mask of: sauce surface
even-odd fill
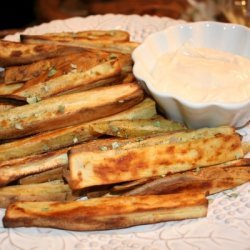
[[[247,101],[250,97],[250,60],[246,58],[226,52],[205,48],[196,48],[186,43],[183,47],[172,53],[168,53],[160,57],[151,73],[154,80],[153,84],[158,91],[162,93],[167,93],[194,103],[207,103],[211,102],[222,103],[237,103]]]

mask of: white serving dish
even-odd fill
[[[195,23],[187,23],[175,25],[164,30],[150,35],[145,40],[133,53],[133,58],[135,62],[133,70],[136,77],[157,102],[159,106],[165,115],[174,120],[185,123],[189,128],[211,127],[223,125],[231,125],[238,128],[244,126],[250,119],[250,98],[245,102],[234,104],[229,104],[217,102],[211,103],[193,103],[168,94],[159,92],[152,83],[153,81],[151,73],[159,57],[166,53],[175,51],[185,43],[190,41],[198,47],[212,48],[229,52],[235,54],[243,56],[250,59],[250,29],[240,25],[216,22],[197,22]]]

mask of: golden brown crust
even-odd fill
[[[29,227],[34,226],[58,228],[72,230],[100,230],[122,228],[143,224],[148,224],[172,220],[178,220],[190,218],[205,217],[207,212],[207,201],[202,193],[187,193],[183,194],[178,194],[154,196],[135,196],[125,197],[103,198],[97,198],[85,201],[61,202],[17,202],[9,206],[3,219],[4,227],[17,227],[24,226]]]
[[[0,113],[0,139],[16,138],[37,133],[87,122],[121,112],[135,105],[143,100],[143,90],[135,83],[131,83],[129,84],[122,84],[108,87],[104,87],[93,90],[51,98],[40,102],[22,106]]]
[[[0,168],[0,186],[4,186],[13,181],[29,175],[53,169],[60,167],[64,167],[68,165],[67,149],[63,149],[57,151],[48,153],[20,158],[8,161],[2,162]]]
[[[73,154],[69,153],[70,179],[70,184],[72,189],[80,189],[86,187],[105,184],[117,183],[125,181],[135,180],[141,178],[185,171],[198,167],[202,167],[221,163],[243,157],[243,152],[241,145],[240,137],[236,134],[230,135],[218,135],[214,137],[200,139],[178,143],[174,143],[155,145],[126,149],[124,147],[111,150],[95,152],[80,152]]]
[[[104,51],[126,53],[131,54],[135,48],[140,44],[136,42],[126,41],[117,41],[101,39],[97,40],[91,40],[84,38],[79,38],[75,39],[67,37],[54,36],[38,35],[31,36],[27,35],[21,35],[21,41],[25,43],[40,44],[49,44],[64,45],[80,47],[88,49],[99,49]]]
[[[5,83],[9,84],[15,82],[22,82],[30,80],[36,78],[40,75],[45,73],[46,79],[49,78],[48,75],[50,68],[56,68],[56,73],[53,77],[69,72],[76,68],[80,71],[88,70],[90,68],[108,58],[108,53],[97,51],[89,51],[87,50],[82,52],[69,54],[69,55],[54,57],[56,58],[44,59],[30,64],[17,66],[7,67],[5,70],[3,78]]]
[[[58,76],[58,70],[60,69],[54,67],[56,77],[52,77],[48,76],[50,72],[46,72],[38,77],[24,84],[24,86],[15,91],[10,97],[18,99],[22,99],[26,100],[27,97],[34,97],[44,99],[70,91],[77,89],[81,89],[81,91],[84,91],[109,84],[108,80],[116,76],[120,75],[121,71],[120,65],[118,60],[112,60],[101,63],[89,68],[88,70],[82,71],[78,68],[77,64],[73,64],[76,69],[72,69],[72,67],[68,73],[67,70],[59,70],[61,71]],[[68,63],[69,68],[71,63]]]
[[[4,161],[15,158],[52,151],[54,150],[94,139],[100,136],[100,134],[93,131],[91,127],[92,122],[86,124],[86,123],[68,127],[42,133],[32,136],[24,138],[0,145],[0,161]],[[152,99],[147,98],[140,103],[126,110],[110,116],[93,121],[93,123],[111,120],[120,120],[124,119],[126,120],[130,119],[151,118],[156,114],[155,103]]]
[[[83,51],[83,49],[78,47],[73,47],[60,45],[50,44],[23,44],[23,43],[0,40],[0,67],[5,67],[15,65],[29,64],[30,63],[47,58],[50,58],[58,56],[66,55]]]
[[[154,180],[148,180],[148,182],[137,187],[122,194],[123,195],[148,195],[153,194],[157,195],[184,192],[193,192],[198,191],[206,193],[208,195],[223,191],[229,189],[233,188],[246,182],[250,181],[250,162],[249,160],[244,163],[244,161],[240,164],[248,164],[245,166],[235,166],[235,165],[224,167],[216,166],[212,166],[203,168],[196,170],[191,171],[187,171],[183,173],[170,175],[163,177],[159,177]]]

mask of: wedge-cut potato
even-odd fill
[[[130,36],[128,32],[127,31],[119,30],[85,30],[87,31],[71,32],[67,32],[51,33],[47,33],[42,36],[44,36],[66,38],[71,38],[72,40],[76,40],[80,38],[84,38],[90,40],[107,40],[124,42],[130,40]]]
[[[9,205],[3,219],[4,227],[47,227],[74,230],[100,230],[122,228],[144,224],[148,224],[173,220],[178,220],[202,217],[206,216],[207,212],[207,201],[203,194],[195,193],[185,193],[181,194],[160,195],[120,197],[106,198],[97,198],[83,201],[61,202],[17,202]]]
[[[179,143],[157,144],[148,146],[126,149],[124,147],[111,150],[90,152],[70,151],[69,157],[70,177],[70,184],[72,189],[79,189],[91,186],[116,183],[148,177],[186,171],[192,169],[213,165],[240,158],[244,156],[239,135],[236,134],[228,135],[219,134],[213,137],[203,138]]]
[[[37,184],[17,185],[16,185],[4,187],[0,188],[0,206],[1,208],[5,208],[10,204],[17,201],[64,201],[68,200],[67,197],[72,197],[72,192],[69,186],[59,181],[55,181],[51,182]]]
[[[203,192],[209,195],[229,189],[230,189],[247,182],[250,181],[250,159],[248,159],[248,164],[245,166],[234,166],[234,165],[225,167],[215,166],[211,166],[194,170],[196,171],[187,171],[183,173],[170,175],[164,177],[160,177],[154,180],[148,181],[144,184],[136,187],[122,194],[123,195],[139,195],[160,194],[164,194],[184,192],[191,192],[198,191]]]
[[[93,130],[101,134],[111,135],[114,136],[126,138],[143,136],[169,132],[173,131],[182,130],[186,129],[184,125],[173,121],[168,120],[160,116],[151,119],[137,120],[130,120],[114,121],[100,122],[92,125]]]
[[[35,83],[26,85],[26,84],[20,89],[19,89],[12,94],[15,98],[20,99],[24,99],[34,97],[38,98],[43,99],[63,93],[67,92],[67,91],[81,88],[82,91],[91,89],[102,86],[104,84],[110,82],[101,80],[106,80],[115,76],[120,75],[121,69],[118,60],[112,60],[100,64],[95,66],[84,72],[77,72],[77,69],[68,73],[55,78],[43,81],[39,81]]]
[[[51,35],[21,35],[20,38],[23,43],[28,44],[26,43],[37,44],[47,44],[64,45],[80,47],[90,49],[98,49],[106,51],[112,51],[122,53],[127,53],[131,54],[135,48],[140,44],[136,42],[126,41],[114,41],[106,39],[100,40],[102,39],[96,40],[92,40],[84,38],[79,38],[75,39],[71,37],[49,36]]]
[[[54,181],[57,180],[63,180],[63,167],[59,167],[57,168],[45,171],[40,173],[29,175],[20,179],[19,179],[18,183],[22,185],[31,184],[41,183]]]
[[[177,131],[172,133],[168,133],[158,134],[147,136],[134,137],[126,139],[117,137],[113,138],[103,139],[98,139],[89,141],[71,149],[71,153],[74,154],[82,153],[92,151],[105,151],[115,149],[119,150],[120,149],[127,150],[129,149],[146,147],[158,145],[164,145],[173,143],[190,142],[199,139],[204,139],[213,138],[219,135],[223,135],[228,136],[236,134],[234,128],[227,126],[220,126],[222,127],[210,128],[203,128],[198,130],[190,131],[186,130],[182,131]],[[238,161],[233,163],[235,164],[239,164]],[[244,149],[243,144],[242,142],[242,148]],[[229,163],[225,163],[226,166]]]
[[[68,164],[68,160],[67,153],[68,149],[58,150],[60,151],[49,152],[44,154],[31,156],[7,161],[1,162],[0,167],[0,186],[3,186],[13,181],[32,174],[39,173],[49,170],[67,166]]]
[[[55,150],[77,144],[86,141],[96,138],[101,135],[95,132],[90,128],[88,124],[83,124],[64,128],[58,129],[42,133],[32,136],[23,138],[6,143],[0,145],[0,161],[4,161],[17,158],[26,156],[39,154]]]
[[[203,168],[199,168],[181,173],[179,173],[168,175],[156,176],[148,178],[144,178],[136,180],[123,183],[117,183],[119,184],[113,186],[109,191],[109,196],[113,194],[117,195],[118,194],[124,194],[122,193],[128,194],[135,195],[136,195],[138,191],[138,195],[144,195],[143,190],[143,186],[147,187],[145,184],[152,182],[153,184],[155,180],[157,180],[163,178],[171,180],[175,178],[175,177],[184,176],[191,174],[193,177],[194,175],[197,180],[197,174],[199,178],[199,175],[205,173],[208,168],[229,168],[233,167],[234,168],[246,166],[250,165],[250,159],[248,158],[240,158],[242,159],[235,160],[212,166],[210,166]],[[159,184],[159,192],[161,188]],[[148,188],[148,192],[150,190],[152,188]],[[204,188],[209,188],[205,186]],[[149,187],[151,187],[150,183]]]
[[[29,155],[38,154],[54,150],[73,145],[94,139],[100,136],[100,134],[93,131],[90,125],[92,123],[85,123],[81,124],[64,128],[46,132],[25,138],[20,139],[10,142],[4,144],[0,144],[0,161],[4,161],[16,158],[28,156]],[[152,117],[156,115],[155,102],[151,99],[147,98],[140,103],[126,110],[121,112],[114,115],[108,116],[99,120],[100,121],[110,120],[135,119],[147,119]]]
[[[98,88],[93,90],[51,98],[35,103],[14,108],[10,110],[0,113],[0,139],[16,138],[37,133],[87,122],[100,118],[115,114],[125,110],[137,104],[143,100],[143,90],[135,83],[131,83],[129,84],[123,84],[107,87]]]
[[[80,72],[85,71],[98,64],[109,59],[109,53],[98,51],[89,51],[87,50],[80,53],[68,54],[70,55],[54,57],[56,58],[45,59],[29,64],[9,67],[5,68],[4,74],[3,79],[4,77],[4,82],[8,84],[12,83],[21,82],[25,82],[32,79],[37,77],[42,74],[45,74],[43,79],[47,80],[76,70]]]
[[[66,55],[83,51],[83,49],[79,47],[66,46],[51,44],[27,44],[16,42],[1,40],[0,43],[0,67],[5,67],[9,66],[27,64],[47,58],[51,58],[53,57]]]
[[[16,91],[22,87],[23,87],[24,84],[22,83],[14,83],[12,84],[0,83],[0,97],[4,97],[5,95],[9,95]]]

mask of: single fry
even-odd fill
[[[70,151],[69,157],[70,177],[70,184],[72,189],[79,189],[92,186],[99,185],[123,182],[148,177],[186,171],[192,169],[213,165],[240,158],[244,156],[241,144],[240,138],[237,134],[229,135],[220,134],[213,137],[193,140],[179,143],[159,144],[148,146],[126,149],[124,147],[111,150],[95,152],[79,152]]]
[[[182,130],[186,129],[184,125],[176,122],[165,119],[161,116],[154,118],[150,119],[132,120],[112,121],[100,122],[92,125],[93,130],[98,133],[103,134],[125,138],[134,137],[144,136],[156,134]]]
[[[68,185],[63,183],[64,182],[53,181],[55,182],[51,182],[36,184],[20,185],[16,185],[4,187],[0,188],[0,206],[1,208],[5,208],[12,203],[16,201],[65,201],[67,200],[67,196],[70,196],[72,192]]]
[[[178,220],[202,217],[206,216],[208,203],[203,193],[183,193],[182,194],[137,196],[105,198],[96,198],[83,201],[61,202],[17,202],[10,205],[7,209],[3,219],[4,227],[47,227],[81,231],[114,229],[119,228],[124,228],[144,224],[149,224],[173,220]]]
[[[76,40],[83,38],[90,40],[107,40],[124,42],[130,40],[130,36],[128,32],[127,31],[119,30],[85,30],[87,31],[69,32],[51,33],[47,33],[42,36],[65,38],[69,39]]]
[[[108,61],[95,66],[84,72],[77,72],[77,68],[76,71],[72,71],[67,74],[64,74],[58,77],[49,80],[41,81],[28,85],[25,84],[22,88],[16,91],[11,95],[18,99],[35,98],[43,99],[60,94],[64,93],[70,90],[79,89],[79,88],[83,91],[91,89],[105,85],[109,81],[103,81],[111,78],[120,74],[121,70],[119,63],[117,60]]]
[[[224,167],[218,166],[211,166],[191,171],[187,171],[183,173],[179,173],[158,178],[154,180],[149,181],[142,185],[135,187],[132,190],[128,190],[121,194],[126,196],[129,195],[146,195],[153,194],[157,195],[183,192],[191,192],[198,191],[206,193],[206,195],[214,194],[225,190],[230,189],[250,181],[250,160],[249,158],[246,166],[228,166]]]
[[[51,44],[27,44],[16,42],[1,40],[0,43],[0,67],[5,67],[9,66],[27,64],[41,60],[46,58],[50,58],[58,56],[67,55],[73,53],[77,53],[83,51],[83,49],[79,47],[66,46]]]
[[[92,40],[84,38],[79,38],[75,39],[71,37],[49,36],[51,35],[21,35],[20,38],[23,43],[28,44],[40,44],[65,45],[85,48],[90,49],[99,49],[105,51],[113,52],[126,53],[131,54],[135,48],[139,45],[139,43],[130,41],[115,41],[106,39]]]
[[[87,50],[80,53],[76,53],[63,56],[59,56],[54,58],[40,60],[30,64],[9,67],[5,68],[3,76],[4,82],[8,84],[19,82],[25,82],[38,77],[43,74],[45,74],[43,79],[47,80],[64,74],[65,72],[68,73],[72,71],[76,71],[76,69],[81,72],[85,71],[98,64],[109,59],[109,54],[104,52],[98,51],[89,51]],[[51,75],[51,69],[56,69],[54,76]]]

